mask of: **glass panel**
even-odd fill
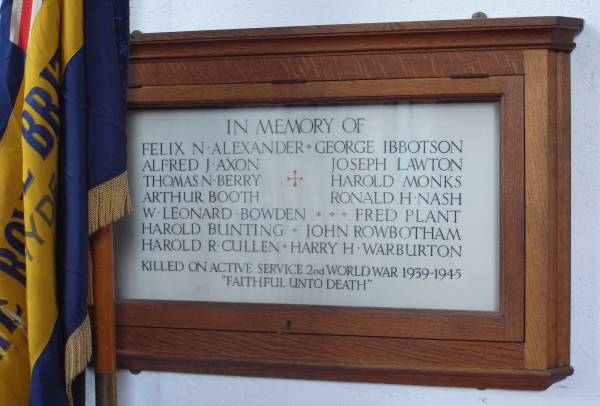
[[[118,298],[141,299],[300,304],[373,307],[499,311],[499,106],[497,102],[405,103],[131,111],[129,115],[129,175],[135,212],[115,228],[117,291]]]

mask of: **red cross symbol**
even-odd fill
[[[303,177],[299,177],[298,175],[298,171],[297,170],[293,170],[293,176],[291,177],[287,177],[288,182],[289,181],[293,181],[293,187],[297,187],[298,186],[298,182],[303,180]]]

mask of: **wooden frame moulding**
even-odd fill
[[[501,177],[501,228],[500,243],[502,272],[500,276],[500,312],[444,311],[317,306],[183,302],[155,302],[163,311],[144,301],[122,301],[121,320],[128,325],[143,326],[149,325],[176,328],[193,328],[219,330],[267,332],[280,331],[299,334],[316,334],[496,341],[522,341],[524,333],[523,313],[524,253],[524,212],[523,97],[522,79],[518,77],[490,77],[477,79],[408,79],[368,81],[339,81],[281,86],[274,91],[272,85],[250,84],[241,86],[243,91],[233,93],[238,104],[245,96],[244,102],[259,105],[278,103],[300,103],[324,101],[338,103],[362,101],[366,102],[409,99],[414,100],[498,100],[502,111],[500,124],[502,173]],[[190,96],[177,93],[181,99],[189,99],[199,104],[216,99],[209,89],[193,90]],[[168,100],[171,89],[157,88],[141,95],[145,103]],[[166,308],[171,309],[168,320],[164,318]],[[219,101],[228,105],[229,101],[224,95]],[[222,85],[216,85],[216,93],[222,91]]]
[[[120,368],[399,383],[529,389],[542,389],[572,373],[569,358],[570,249],[569,52],[574,48],[573,37],[583,28],[582,20],[559,17],[526,18],[238,30],[194,33],[140,34],[131,37],[129,108],[147,108],[366,102],[383,102],[399,100],[497,100],[501,105],[500,232],[500,312],[474,312],[283,305],[117,300],[117,355]]]

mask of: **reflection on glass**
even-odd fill
[[[218,109],[133,111],[129,116],[129,174],[136,212],[116,227],[117,294],[121,298],[231,302],[306,304],[372,307],[450,309],[498,311],[499,301],[499,108],[497,102],[462,103],[403,103],[333,106],[229,108]]]

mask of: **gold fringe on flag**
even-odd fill
[[[69,338],[66,344],[65,351],[65,377],[67,397],[71,406],[73,406],[74,402],[72,390],[72,383],[77,376],[85,370],[91,358],[92,350],[92,339],[91,326],[89,316],[88,315],[82,323]]]
[[[128,184],[127,171],[88,191],[88,232],[90,236],[99,229],[123,217],[132,211],[131,201]],[[84,371],[90,361],[92,353],[92,335],[89,314],[82,323],[68,339],[65,350],[65,376],[67,395],[70,405],[74,405],[72,389],[72,383],[76,377]],[[89,303],[93,297],[92,286],[91,282],[89,286],[88,298]],[[88,257],[88,268],[93,269],[91,253]],[[87,279],[92,280],[91,273]]]
[[[127,171],[107,181],[88,191],[88,200],[89,212],[88,216],[89,232],[90,236],[99,229],[123,217],[131,212],[132,208],[128,185]]]

